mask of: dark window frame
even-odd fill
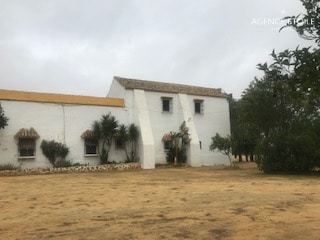
[[[18,154],[19,158],[34,158],[36,155],[36,139],[34,138],[19,138],[18,147]]]
[[[200,99],[194,99],[194,113],[198,115],[203,115],[204,113],[204,107],[203,105],[204,101]]]
[[[172,97],[161,97],[162,103],[162,112],[167,113],[172,113]]]
[[[165,151],[169,151],[172,146],[172,141],[164,141],[164,149]]]
[[[90,155],[94,156],[98,155],[98,144],[97,140],[90,138],[85,138],[84,141],[84,152],[85,156],[92,156]]]

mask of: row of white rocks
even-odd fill
[[[44,174],[68,173],[94,172],[113,171],[122,171],[132,169],[137,169],[141,168],[139,162],[133,162],[131,163],[125,163],[111,164],[92,166],[74,166],[70,167],[52,168],[46,168],[28,169],[6,170],[0,171],[0,175],[5,176],[29,175]]]

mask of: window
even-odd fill
[[[194,100],[194,110],[195,114],[203,114],[203,100]]]
[[[164,149],[166,152],[169,151],[172,146],[172,137],[171,133],[167,133],[163,135],[162,140],[164,144]]]
[[[165,112],[172,112],[172,98],[166,97],[162,97],[162,111]]]
[[[165,141],[164,144],[164,149],[165,151],[169,151],[172,146],[172,141]]]
[[[96,155],[97,153],[97,141],[93,139],[85,139],[85,155],[93,155],[91,154]]]
[[[34,138],[19,138],[18,149],[19,153],[19,157],[33,157],[35,156],[36,142]]]
[[[82,133],[81,138],[85,139],[84,140],[84,153],[86,156],[90,156],[90,155],[94,156],[98,154],[97,150],[98,146],[98,141],[96,139],[92,130],[86,130],[86,131]]]
[[[29,129],[21,128],[15,136],[18,140],[18,158],[21,159],[25,159],[35,158],[36,154],[36,139],[40,137],[39,136],[35,129],[31,128]]]

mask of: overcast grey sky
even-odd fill
[[[279,20],[288,15],[296,15],[304,10],[299,0],[241,0],[235,1],[215,0],[42,0],[0,0],[0,88],[18,90],[62,93],[82,95],[105,96],[114,76],[196,85],[207,87],[220,88],[238,98],[255,76],[261,76],[255,65],[268,61],[272,49],[279,51],[289,48],[295,48],[298,44],[308,46],[312,44],[303,40],[291,29],[285,29],[280,34],[278,30],[282,25]]]

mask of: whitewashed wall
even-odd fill
[[[229,164],[228,158],[220,153],[208,151],[212,137],[217,133],[224,136],[230,133],[229,107],[227,99],[192,95],[146,91],[137,91],[136,97],[133,90],[127,90],[116,81],[113,81],[107,97],[125,98],[125,107],[112,107],[80,105],[40,103],[13,101],[1,101],[5,114],[9,119],[9,125],[4,129],[0,129],[0,164],[11,163],[24,168],[49,167],[50,163],[42,153],[40,146],[41,140],[54,140],[66,144],[70,152],[66,158],[76,163],[95,165],[99,163],[98,156],[85,157],[84,152],[84,143],[81,134],[86,130],[91,128],[93,121],[100,119],[102,115],[111,112],[119,122],[124,124],[135,123],[139,128],[144,127],[145,145],[141,135],[138,144],[138,151],[142,166],[146,168],[153,168],[155,164],[166,163],[166,154],[162,140],[163,135],[171,131],[178,131],[179,127],[184,120],[192,125],[194,132],[193,140],[201,141],[202,149],[199,143],[193,142],[192,148],[194,153],[200,154],[200,165]],[[32,160],[18,160],[18,140],[13,136],[22,128],[30,128],[34,127],[40,136],[36,141],[36,158]],[[109,160],[120,161],[125,160],[124,150],[115,149],[113,144]],[[172,98],[172,112],[162,112],[162,97]],[[203,115],[194,114],[194,99],[203,99]],[[146,122],[149,126],[140,126]],[[138,102],[143,100],[144,105]]]
[[[209,165],[224,164],[228,165],[229,163],[228,158],[220,153],[210,151],[209,147],[211,143],[211,138],[217,133],[223,136],[230,134],[229,105],[227,99],[192,95],[187,96],[189,107],[191,112],[189,121],[193,121],[196,129],[196,133],[202,146],[200,153],[201,165],[207,166]],[[165,93],[148,91],[144,91],[147,104],[154,145],[155,164],[162,164],[166,163],[166,154],[162,140],[163,135],[171,131],[178,131],[180,125],[185,120],[179,96],[178,94],[172,93]],[[137,118],[138,107],[134,105],[133,96],[133,90],[127,90],[124,92],[120,85],[116,89],[117,94],[123,94],[116,96],[125,98],[126,109],[128,112],[128,118],[133,122],[139,125]],[[168,97],[172,98],[172,112],[170,113],[162,111],[162,97]],[[204,108],[204,115],[194,114],[194,99],[199,99],[203,100]],[[107,96],[115,98],[116,94]],[[200,150],[200,144],[198,146]]]
[[[6,116],[10,119],[8,126],[0,130],[0,164],[11,163],[23,168],[50,167],[50,163],[42,153],[40,146],[42,140],[53,140],[66,144],[70,151],[66,158],[76,163],[95,165],[99,162],[98,156],[94,157],[84,157],[84,141],[80,136],[86,130],[91,128],[93,121],[100,119],[102,115],[111,112],[120,123],[128,124],[127,114],[124,108],[116,107],[93,106],[83,105],[71,105],[27,102],[13,101],[6,101],[2,100],[1,104]],[[32,126],[40,136],[36,141],[36,158],[27,160],[18,160],[18,140],[13,136],[22,128],[31,128]],[[125,155],[123,151],[114,151],[114,144],[110,156],[110,160],[121,161],[125,160]]]
[[[221,164],[229,165],[229,161],[227,157],[217,152],[213,152],[208,149],[211,143],[211,139],[217,132],[222,136],[230,135],[230,128],[229,105],[227,99],[223,98],[217,98],[201,96],[195,96],[189,95],[189,103],[193,110],[194,108],[194,99],[199,99],[203,100],[203,114],[193,114],[193,117],[197,131],[198,137],[201,142],[201,165],[206,166]]]
[[[161,164],[166,163],[166,153],[164,150],[164,144],[162,140],[163,135],[172,131],[178,131],[179,127],[183,121],[183,117],[181,108],[177,94],[167,93],[149,92],[145,92],[146,97],[147,101],[147,105],[153,133],[155,148],[155,164]],[[168,97],[172,98],[172,112],[162,112],[162,97]]]

